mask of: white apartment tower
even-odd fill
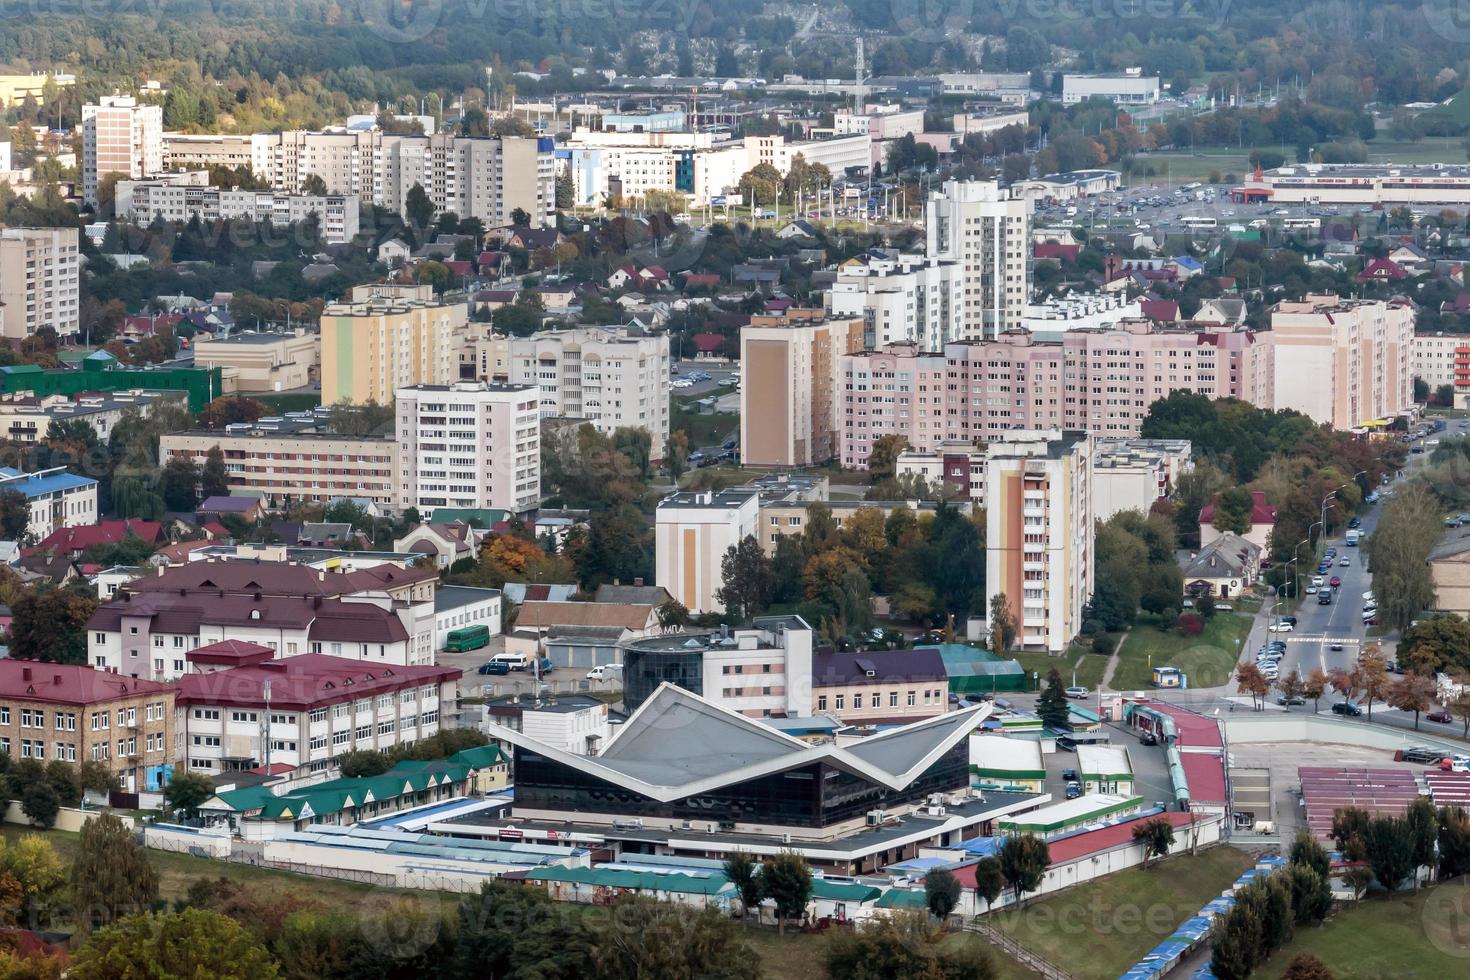
[[[670,361],[668,333],[650,334],[636,328],[616,327],[585,327],[541,332],[527,338],[494,336],[475,342],[476,371],[483,380],[540,386],[541,416],[588,419],[600,433],[609,434],[621,427],[644,429],[650,433],[652,459],[662,460],[669,432]]]
[[[941,191],[932,192],[926,203],[926,247],[929,258],[959,262],[962,281],[962,340],[994,339],[1000,332],[1023,325],[1030,293],[1030,243],[1031,201],[1011,198],[995,181],[946,181]]]
[[[97,192],[100,181],[108,174],[117,174],[120,178],[136,180],[163,172],[162,106],[139,104],[135,98],[126,96],[104,96],[95,104],[84,105],[82,111],[83,148],[82,171],[84,200],[95,207],[98,203]]]
[[[0,334],[7,338],[20,339],[33,335],[43,327],[52,327],[61,336],[75,335],[79,328],[79,289],[80,273],[79,230],[75,228],[18,228],[0,228]]]
[[[539,388],[535,385],[502,385],[479,382],[460,382],[448,386],[416,385],[396,389],[396,437],[399,444],[399,508],[416,507],[426,521],[436,508],[501,509],[521,514],[536,508],[540,501],[540,427]]]
[[[843,265],[825,295],[827,312],[838,317],[861,317],[864,322],[864,347],[870,349],[898,343],[913,343],[922,351],[941,351],[945,343],[964,339],[963,325],[965,281],[959,264],[903,254],[896,259],[870,259],[864,263]]]
[[[1062,651],[1077,634],[1094,585],[1092,497],[1093,457],[1089,436],[1082,431],[1036,430],[1010,432],[987,446],[984,473],[987,531],[986,566],[986,617],[997,594],[1004,594],[1019,633],[1016,644],[1027,650]]]

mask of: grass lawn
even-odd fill
[[[1135,690],[1148,688],[1151,681],[1151,666],[1175,666],[1187,673],[1191,688],[1219,686],[1229,680],[1240,653],[1241,645],[1249,632],[1251,616],[1220,613],[1209,619],[1199,637],[1184,637],[1175,632],[1161,632],[1145,616],[1129,634],[1119,650],[1119,663],[1111,685],[1114,690]]]
[[[1039,674],[1039,680],[1043,685],[1050,670],[1054,668],[1061,674],[1064,685],[1069,686],[1073,684],[1073,672],[1075,668],[1077,684],[1095,689],[1100,683],[1109,657],[1091,653],[1089,648],[1073,646],[1063,657],[1053,657],[1043,652],[1018,652],[1010,654],[1025,670],[1029,686],[1033,672]]]
[[[1116,978],[1210,900],[1254,862],[1248,854],[1228,846],[1217,846],[1194,856],[1179,855],[1147,869],[1125,871],[1028,905],[1020,911],[1000,911],[990,920],[996,927],[1076,978]]]
[[[690,451],[704,447],[720,445],[726,439],[739,433],[739,416],[735,413],[722,413],[702,414],[696,409],[697,398],[685,399],[670,399],[670,431],[684,430],[688,436]],[[699,397],[719,396],[734,390],[732,386],[724,386]]]
[[[1406,893],[1390,899],[1375,897],[1338,912],[1323,927],[1299,929],[1294,940],[1252,975],[1263,980],[1279,979],[1294,954],[1308,951],[1320,957],[1337,976],[1363,980],[1465,976],[1468,947],[1462,931],[1464,910],[1470,899],[1470,886],[1464,878],[1416,893]]]
[[[246,396],[258,401],[274,413],[280,413],[300,411],[309,411],[321,405],[320,393],[314,393],[296,392],[298,393],[246,393]]]
[[[762,929],[749,929],[748,934],[749,941],[762,960],[768,980],[819,980],[826,975],[824,963],[826,936],[789,934],[784,936]],[[992,953],[997,967],[999,980],[1035,980],[1036,975],[1001,951],[993,949]]]

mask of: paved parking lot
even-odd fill
[[[1304,825],[1298,794],[1300,783],[1297,771],[1299,767],[1360,767],[1422,771],[1424,766],[1394,762],[1390,751],[1382,749],[1360,747],[1346,744],[1310,742],[1293,742],[1285,744],[1236,743],[1231,745],[1232,774],[1235,769],[1269,770],[1274,814],[1278,839],[1287,843]]]

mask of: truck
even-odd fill
[[[1350,529],[1346,531],[1346,545],[1350,547],[1355,547],[1359,545],[1361,531],[1357,529]]]

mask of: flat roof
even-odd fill
[[[1060,829],[1092,821],[1142,804],[1142,797],[1117,794],[1086,794],[1074,799],[1060,802],[1025,813],[1015,818],[1000,821],[1000,825],[1006,829],[1046,831]]]
[[[443,612],[500,597],[502,593],[498,589],[450,585],[441,585],[435,591],[435,612]]]
[[[248,330],[231,334],[222,338],[209,338],[204,340],[204,346],[223,345],[264,345],[277,343],[285,340],[306,339],[310,335],[280,332],[256,331]]]
[[[1117,745],[1079,743],[1077,747],[1078,769],[1082,775],[1109,776],[1132,776],[1133,772],[1126,747]]]
[[[1002,735],[973,735],[970,740],[970,755],[971,767],[982,772],[999,772],[1032,775],[1043,778],[1046,772],[1040,742],[1035,739],[1014,738]]]

